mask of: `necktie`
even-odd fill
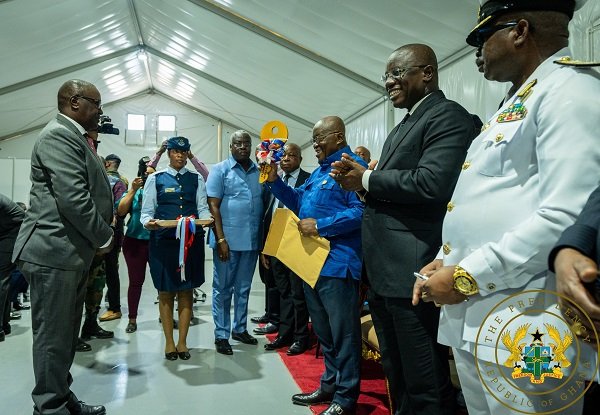
[[[94,140],[86,133],[85,132],[84,136],[90,148],[95,155],[97,155],[97,153],[96,149],[94,145]]]
[[[285,174],[284,178],[283,179],[284,183],[288,184],[289,178],[292,176],[289,174]],[[277,206],[275,207],[279,208],[282,208],[283,206],[282,202],[278,200]]]
[[[407,112],[403,118],[400,123],[401,126],[405,124],[408,119],[410,115],[411,114]]]

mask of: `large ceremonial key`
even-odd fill
[[[279,162],[283,156],[283,148],[288,137],[288,130],[286,125],[280,121],[274,120],[266,123],[263,127],[260,134],[261,140],[260,149],[257,153],[256,156],[260,166],[260,170],[259,183],[263,183],[267,180],[269,172],[272,170],[271,162]]]

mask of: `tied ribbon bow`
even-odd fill
[[[179,260],[179,267],[177,271],[181,271],[181,281],[185,281],[185,263],[187,258],[188,250],[193,243],[194,239],[196,226],[195,225],[195,215],[177,218],[178,221],[176,229],[176,239],[180,239]]]
[[[272,162],[279,162],[282,158],[284,154],[284,150],[285,140],[280,139],[269,139],[263,140],[260,144],[260,150],[258,150],[256,155],[259,162],[259,164],[266,163],[264,164],[269,164]]]

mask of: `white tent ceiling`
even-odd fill
[[[442,65],[469,51],[463,39],[476,18],[477,0],[93,0],[0,0],[0,85],[0,141],[40,128],[56,113],[56,90],[66,79],[79,78],[93,82],[101,91],[104,104],[125,100],[134,96],[156,93],[173,99],[214,118],[256,134],[268,119],[280,119],[286,122],[291,132],[305,134],[322,115],[337,114],[347,119],[385,94],[378,80],[390,51],[402,44],[420,42],[433,46]],[[140,51],[144,51],[147,60],[139,58]]]

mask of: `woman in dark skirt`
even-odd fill
[[[150,231],[149,252],[150,272],[155,286],[159,293],[159,310],[166,341],[165,356],[168,360],[182,359],[187,360],[190,356],[186,341],[192,315],[193,295],[193,288],[199,287],[204,281],[204,232],[201,227],[196,227],[193,242],[176,238],[177,228],[159,226],[157,220],[170,220],[193,216],[198,219],[210,219],[204,180],[199,174],[187,170],[185,166],[190,145],[185,137],[173,137],[168,140],[167,149],[170,162],[168,167],[149,176],[144,187],[143,201],[140,222]],[[173,336],[173,317],[174,301],[176,294],[178,300],[179,328],[179,337],[176,345]]]

